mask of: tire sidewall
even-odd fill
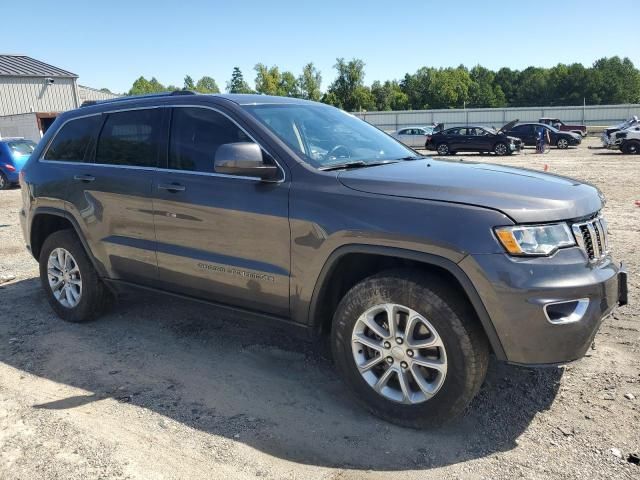
[[[3,172],[0,172],[0,190],[5,190],[9,188],[10,186],[10,182],[9,182],[7,177],[6,176]]]
[[[338,306],[334,318],[332,337],[332,345],[334,358],[339,371],[347,379],[347,383],[358,401],[373,413],[394,423],[409,427],[418,428],[438,425],[461,412],[475,394],[476,378],[467,370],[468,352],[472,348],[462,323],[458,316],[445,301],[429,288],[416,282],[397,277],[392,279],[372,277],[352,289]],[[351,335],[357,319],[367,309],[380,303],[397,303],[413,309],[425,317],[436,329],[444,344],[447,358],[447,372],[444,383],[434,397],[422,403],[411,405],[405,405],[386,399],[373,390],[360,374],[353,358],[351,343]]]
[[[500,142],[495,145],[493,150],[496,155],[501,156],[505,156],[507,155],[509,151],[508,147],[505,143],[501,142]],[[503,153],[499,153],[498,150],[499,146],[504,146],[504,151]]]
[[[569,144],[568,140],[562,138],[558,140],[556,146],[560,149],[567,149],[569,145]]]
[[[448,145],[445,143],[441,143],[443,144],[438,145],[436,150],[439,155],[448,155],[450,152]],[[441,147],[445,147],[446,151],[443,153],[440,152]]]

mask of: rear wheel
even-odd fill
[[[72,230],[63,230],[52,233],[44,242],[39,258],[41,283],[46,292],[49,303],[60,318],[72,322],[83,322],[95,319],[107,309],[113,299],[111,293],[99,278],[78,238]]]
[[[4,173],[0,172],[0,190],[4,190],[9,188],[10,184],[10,183]]]
[[[621,150],[626,154],[639,154],[640,152],[640,142],[635,140],[631,140],[633,141],[628,141],[624,143],[621,147]]]
[[[556,144],[557,148],[562,149],[567,149],[569,146],[569,142],[568,140],[564,138],[559,138],[561,139],[558,139]]]
[[[444,156],[444,155],[448,155],[450,153],[449,146],[445,143],[443,143],[437,146],[437,150],[438,154]]]
[[[443,285],[441,279],[427,276],[411,270],[387,271],[364,280],[351,289],[341,301],[334,315],[332,334],[332,349],[337,368],[357,400],[373,414],[393,423],[414,428],[421,428],[438,425],[460,414],[477,393],[486,373],[489,352],[487,340],[468,303],[455,290]]]

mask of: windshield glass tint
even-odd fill
[[[297,152],[311,165],[318,168],[340,163],[359,161],[369,163],[375,163],[387,160],[396,160],[409,156],[416,156],[415,152],[407,148],[376,128],[361,120],[336,108],[320,105],[260,105],[244,107],[289,146]]]
[[[19,156],[31,155],[34,150],[37,144],[32,141],[26,140],[22,140],[20,141],[13,141],[8,143],[8,145],[14,155]]]

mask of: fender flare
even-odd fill
[[[340,247],[333,251],[326,260],[316,281],[309,307],[308,315],[309,325],[312,331],[319,331],[321,319],[317,318],[319,299],[323,288],[343,256],[354,253],[370,254],[411,260],[441,268],[450,273],[459,283],[475,311],[492,348],[498,360],[506,360],[506,354],[491,319],[481,298],[472,282],[459,265],[450,259],[437,255],[393,247],[357,244],[352,244]]]
[[[32,245],[33,225],[36,219],[40,215],[53,215],[64,218],[69,221],[73,228],[95,270],[96,270],[102,278],[104,270],[98,263],[89,247],[84,235],[82,235],[80,227],[76,219],[69,212],[53,207],[37,207],[34,211],[31,217],[29,227],[29,239],[30,245]],[[35,255],[31,249],[34,259]]]

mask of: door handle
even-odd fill
[[[172,183],[170,184],[158,184],[157,188],[160,190],[166,190],[174,193],[179,192],[185,191],[186,187],[182,185],[176,183]]]
[[[91,175],[75,175],[73,180],[85,182],[86,183],[95,181],[95,177]]]

